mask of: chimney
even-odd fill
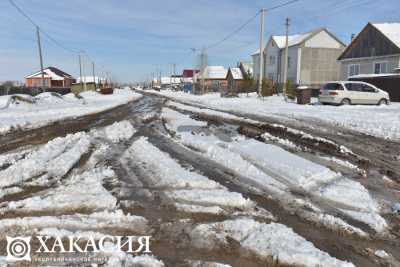
[[[355,37],[355,34],[353,32],[351,35],[351,40],[352,42]]]

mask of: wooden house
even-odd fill
[[[240,68],[238,67],[236,68],[229,68],[227,74],[226,78],[227,82],[226,95],[236,95],[241,92],[243,91],[242,88],[243,74]]]
[[[394,73],[396,69],[400,67],[400,23],[368,23],[358,35],[354,38],[349,46],[343,52],[338,59],[341,63],[341,77],[344,81],[350,78],[350,77],[362,75],[378,75]]]

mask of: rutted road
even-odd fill
[[[228,188],[231,192],[237,192],[252,200],[259,206],[269,211],[278,218],[278,222],[288,226],[311,242],[320,249],[339,259],[351,261],[358,266],[379,266],[379,262],[365,251],[366,248],[383,249],[392,254],[396,259],[400,261],[399,242],[395,240],[386,240],[378,238],[370,240],[366,240],[336,233],[321,226],[314,225],[310,228],[310,223],[300,218],[283,207],[281,203],[262,194],[253,192],[248,184],[244,183],[247,177],[238,178],[236,173],[211,160],[201,156],[197,153],[176,143],[165,129],[161,120],[153,115],[159,114],[165,103],[166,98],[146,96],[136,101],[109,111],[72,120],[67,120],[42,128],[25,132],[18,132],[0,137],[0,152],[4,153],[24,146],[42,144],[56,137],[80,131],[88,131],[94,128],[99,128],[113,123],[117,121],[129,120],[138,130],[129,142],[112,147],[113,153],[104,156],[104,160],[110,164],[116,172],[121,183],[117,185],[111,184],[107,186],[121,201],[128,200],[133,201],[139,205],[132,208],[126,207],[126,211],[143,216],[150,220],[151,225],[155,232],[154,254],[159,257],[169,266],[176,266],[183,263],[186,258],[200,258],[228,263],[234,266],[263,266],[264,264],[256,260],[252,261],[237,255],[233,252],[207,253],[187,247],[183,244],[176,243],[170,233],[163,232],[160,227],[162,223],[173,221],[179,218],[187,218],[188,214],[183,214],[163,206],[161,200],[162,192],[146,184],[146,174],[142,172],[135,166],[122,166],[120,159],[127,148],[141,136],[147,137],[150,143],[167,153],[181,164],[191,166],[197,171]],[[400,144],[363,135],[317,122],[310,122],[316,127],[306,127],[307,121],[285,122],[285,126],[333,141],[337,144],[344,145],[350,149],[359,156],[371,162],[368,179],[360,179],[373,193],[384,196],[387,192],[382,181],[375,181],[379,171],[385,170],[393,179],[398,180],[399,163],[393,159],[400,149]],[[257,126],[238,123],[244,133],[246,128],[252,128],[253,135],[247,134],[256,139],[260,133],[271,131],[270,125],[277,123],[282,123],[269,118],[253,116],[246,114],[234,114],[260,121],[265,125]],[[190,218],[197,222],[214,222],[224,219],[224,217],[212,216],[194,216]],[[299,142],[299,137],[284,131],[279,137],[286,138],[295,143]],[[146,190],[150,190],[157,197],[149,199],[146,194]],[[316,148],[315,144],[302,140],[301,144]],[[322,148],[321,152],[329,155],[329,148]],[[390,199],[395,199],[399,197],[394,190]],[[235,122],[221,120],[220,124]],[[338,156],[337,151],[332,151],[332,156]],[[119,194],[124,189],[123,199]],[[281,134],[272,130],[271,134]],[[397,185],[393,185],[394,189],[398,190]]]

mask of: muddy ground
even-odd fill
[[[141,136],[147,137],[150,142],[162,151],[166,152],[184,166],[190,166],[207,177],[223,185],[231,191],[238,192],[275,216],[277,221],[290,227],[297,233],[313,243],[316,247],[339,259],[353,262],[357,266],[400,266],[400,233],[398,216],[388,213],[383,215],[391,227],[390,238],[376,235],[370,227],[359,222],[353,224],[371,235],[370,240],[331,230],[312,222],[283,206],[285,204],[253,190],[243,179],[238,179],[237,175],[216,162],[200,155],[191,149],[177,144],[166,129],[158,114],[167,103],[167,99],[151,95],[145,95],[142,99],[103,113],[64,121],[38,129],[26,131],[18,131],[0,137],[0,154],[28,147],[32,147],[44,144],[53,138],[80,131],[87,131],[114,123],[116,121],[129,120],[138,131],[128,142],[113,146],[113,153],[106,155],[103,160],[112,167],[118,176],[119,183],[105,184],[106,188],[121,202],[134,204],[122,206],[125,212],[142,216],[149,220],[152,231],[152,252],[168,266],[185,266],[188,259],[198,259],[225,263],[234,266],[278,266],[274,263],[241,254],[236,243],[228,248],[209,251],[192,248],[187,238],[176,229],[165,228],[166,223],[175,223],[182,219],[190,219],[192,223],[220,222],[226,218],[222,215],[180,213],[163,201],[164,194],[161,190],[152,188],[146,181],[146,173],[135,165],[122,167],[120,159],[127,148]],[[275,119],[244,114],[234,114],[240,117],[246,117],[260,122],[256,124],[235,120],[230,120],[180,110],[184,113],[197,119],[207,121],[214,131],[228,132],[233,129],[251,138],[262,140],[261,135],[266,132],[276,137],[288,140],[304,149],[292,152],[318,163],[318,156],[333,156],[350,162],[358,166],[360,171],[344,170],[347,175],[361,182],[373,195],[391,202],[400,202],[400,163],[398,159],[400,143],[369,136],[313,120],[295,120],[279,121]],[[36,194],[45,188],[27,188],[23,191],[0,200],[0,203],[12,200],[20,200]],[[287,128],[299,130],[312,135],[330,140],[335,144],[318,140],[305,138],[300,135],[287,130]],[[376,249],[383,249],[392,255],[393,259],[381,259],[372,254]],[[83,167],[90,155],[86,155],[74,168],[79,169]],[[341,153],[340,146],[345,146],[354,153],[348,154]],[[2,216],[9,218],[26,215],[9,213]],[[336,170],[341,167],[332,164],[329,168]],[[393,182],[382,179],[382,175],[389,177]],[[141,181],[144,186],[137,187],[137,180]],[[4,255],[4,246],[0,246],[1,254]],[[152,198],[146,194],[146,189],[151,192]],[[284,127],[278,127],[274,124],[279,124]],[[27,214],[37,216],[43,214]]]

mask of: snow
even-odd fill
[[[122,229],[127,228],[136,230],[134,232],[145,234],[148,229],[147,221],[144,217],[132,215],[126,215],[120,210],[116,210],[114,211],[103,211],[90,214],[81,214],[52,216],[30,217],[4,219],[0,220],[0,235],[5,236],[8,232],[13,231],[13,228],[17,227],[26,231],[40,231],[41,229],[54,228],[64,229],[70,231],[86,231],[108,229]]]
[[[339,126],[371,135],[388,139],[400,140],[400,103],[392,103],[386,106],[378,106],[372,105],[368,106],[360,105],[336,106],[314,105],[298,105],[294,103],[289,103],[284,101],[282,96],[277,96],[265,97],[264,100],[257,97],[258,96],[254,93],[248,95],[242,94],[237,98],[221,98],[219,93],[210,93],[199,96],[180,92],[175,92],[166,90],[161,92],[151,91],[152,93],[159,94],[191,104],[195,104],[221,111],[228,111],[243,115],[249,114],[259,116],[272,117],[277,119],[286,121],[295,118],[311,121],[320,121],[328,123],[334,126]]]
[[[248,139],[243,136],[234,136],[230,142],[223,141],[212,135],[207,135],[202,132],[195,134],[191,132],[178,132],[176,136],[179,142],[188,147],[193,149],[244,177],[245,181],[258,189],[266,189],[281,198],[290,198],[289,191],[301,189],[312,195],[318,196],[324,201],[332,202],[346,214],[357,220],[367,223],[378,232],[384,231],[387,227],[385,220],[379,215],[380,208],[376,201],[372,198],[367,189],[357,181],[351,180],[323,166],[289,152],[278,146],[257,141],[253,139]],[[327,214],[314,216],[314,220],[332,229],[353,233],[363,236],[362,231],[351,226],[342,220]],[[169,126],[179,130],[180,124],[183,120],[186,124],[194,124],[188,116],[175,112],[173,116],[176,124]],[[196,204],[191,197],[186,196],[186,192],[182,193],[184,197],[172,192],[169,197],[191,204]],[[190,193],[201,202],[201,196],[196,196],[194,192]],[[162,115],[168,120],[168,114]]]
[[[190,131],[194,129],[199,127],[203,127],[207,126],[207,122],[194,120],[195,119],[191,119],[189,115],[183,115],[180,113],[174,110],[167,108],[163,108],[161,117],[162,117],[166,124],[167,128],[171,131],[175,133],[178,133],[182,131]]]
[[[217,223],[205,224],[197,225],[193,230],[189,232],[193,245],[198,248],[212,250],[217,246],[221,246],[228,245],[229,239],[231,238],[240,243],[241,249],[245,251],[249,251],[264,260],[270,260],[271,256],[275,262],[276,261],[282,264],[308,266],[312,267],[316,266],[333,267],[346,267],[355,266],[351,263],[342,261],[332,257],[327,253],[316,248],[313,244],[297,234],[290,228],[284,225],[276,223],[267,224],[258,222],[251,219],[237,219],[235,220],[229,220]]]
[[[398,213],[396,214],[400,214],[400,201],[399,203],[395,203],[393,207],[393,212]]]
[[[384,231],[387,227],[387,222],[379,215],[380,208],[377,202],[372,198],[367,189],[358,182],[345,178],[341,178],[326,186],[319,188],[318,192],[315,192],[324,198],[335,202],[343,206],[342,211],[355,219],[366,223],[372,227],[375,231],[380,232]]]
[[[326,183],[336,178],[339,174],[332,171],[320,165],[314,163],[308,160],[291,153],[275,145],[267,144],[252,139],[248,139],[240,142],[233,142],[228,145],[228,149],[255,163],[265,169],[273,173],[278,177],[284,177],[285,182],[306,189],[308,189],[321,183]]]
[[[166,153],[161,151],[146,140],[147,139],[143,137],[133,143],[124,156],[126,160],[128,159],[138,164],[148,173],[148,183],[157,188],[166,189],[165,195],[170,199],[177,203],[192,206],[186,206],[176,205],[177,209],[186,212],[209,212],[213,213],[222,211],[217,207],[224,208],[230,208],[249,209],[255,206],[253,202],[244,198],[241,194],[234,192],[229,192],[226,188],[214,181],[195,172],[190,171],[184,168]],[[208,207],[207,209],[194,206],[201,206]]]
[[[301,43],[306,39],[312,34],[315,32],[307,32],[309,33],[290,35],[288,37],[288,43],[289,47],[292,46],[297,45]],[[285,47],[286,43],[286,36],[272,36],[272,38],[275,42],[277,46],[281,49],[282,49]]]
[[[104,128],[105,129],[99,130],[97,129],[93,131],[91,131],[95,137],[99,137],[108,139],[114,143],[116,143],[129,140],[136,132],[136,130],[129,121],[125,120],[124,120],[120,122],[116,122],[113,124]]]
[[[64,80],[65,77],[63,76],[61,76],[52,71],[50,68],[47,68],[43,70],[44,74],[44,78],[51,78],[53,80]],[[25,77],[28,78],[42,78],[42,71],[40,71]]]
[[[145,255],[133,256],[125,252],[120,250],[117,245],[107,242],[104,245],[106,252],[100,253],[108,257],[108,259],[104,266],[109,267],[123,267],[127,266],[150,267],[163,267],[165,266],[163,262],[159,260],[157,260],[154,256],[150,255]]]
[[[187,111],[199,114],[204,114],[210,116],[214,116],[223,118],[228,120],[232,120],[250,123],[256,124],[260,124],[257,121],[237,116],[223,112],[213,110],[205,108],[200,108],[171,101],[169,101],[168,103],[167,101],[167,106],[176,108],[176,109],[180,110]]]
[[[376,28],[382,33],[398,47],[400,48],[400,23],[378,23],[374,24],[371,24]]]
[[[210,190],[200,189],[195,190],[177,190],[169,192],[166,192],[167,196],[168,196],[176,201],[186,203],[203,205],[207,206],[212,205],[212,206],[216,205],[221,206],[235,208],[248,209],[254,206],[253,202],[249,200],[244,198],[241,194],[234,192],[229,192],[225,190],[221,189]]]
[[[214,136],[210,136],[186,134],[181,134],[180,141],[185,145],[199,150],[211,159],[241,175],[243,175],[250,179],[259,186],[267,187],[267,188],[275,193],[282,194],[286,188],[284,184],[276,180],[240,155],[231,151],[222,145],[226,144],[222,142]]]
[[[217,206],[207,206],[191,205],[187,204],[175,203],[175,208],[179,211],[187,213],[199,213],[218,214],[222,214],[225,212],[221,207]]]
[[[381,258],[385,258],[389,257],[389,255],[386,251],[382,250],[378,250],[374,253],[377,257]]]
[[[8,168],[4,170],[0,171],[0,188],[19,184],[29,179],[36,177],[43,176],[47,178],[60,178],[64,175],[76,164],[83,154],[88,151],[91,143],[89,136],[85,133],[79,132],[79,133],[67,135],[66,137],[60,138],[55,138],[37,150],[32,152],[25,157]]]
[[[76,79],[76,83],[81,83],[81,80],[87,83],[91,83],[96,82],[97,84],[100,83],[105,83],[106,81],[106,79],[101,77],[95,76],[82,76],[82,80],[81,77],[79,77]]]
[[[149,172],[151,172],[150,182],[157,187],[187,188],[215,189],[223,187],[217,183],[210,180],[206,177],[183,168],[180,164],[173,159],[166,153],[161,151],[150,143],[143,136],[139,140],[135,141],[127,151],[124,157],[139,164]]]
[[[37,211],[78,210],[82,209],[89,210],[94,210],[115,209],[117,201],[102,185],[104,179],[115,176],[114,172],[110,169],[107,168],[103,169],[98,168],[85,172],[80,175],[73,176],[69,182],[65,185],[53,188],[42,195],[36,196],[18,201],[14,202],[9,202],[6,209],[22,211]]]
[[[231,267],[231,265],[224,264],[215,262],[203,261],[187,261],[188,265],[188,267]]]
[[[37,99],[42,100],[32,104],[6,105],[1,104],[7,102],[10,96],[0,96],[0,108],[4,106],[0,113],[0,134],[4,134],[15,129],[33,129],[42,127],[58,121],[96,113],[114,108],[140,98],[142,95],[135,93],[129,89],[116,89],[112,95],[102,95],[95,92],[85,92],[80,95],[84,97],[84,101],[65,96],[61,99],[53,96],[49,98],[49,93]]]
[[[243,76],[240,68],[230,68],[230,70],[232,74],[233,79],[238,80],[242,80],[243,78]]]
[[[205,79],[226,79],[227,71],[223,66],[207,66],[204,70],[198,77],[200,79],[204,76]]]

